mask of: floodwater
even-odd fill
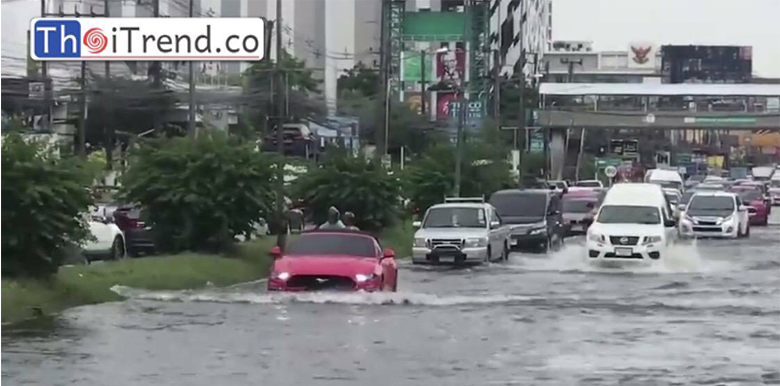
[[[263,282],[199,291],[153,292],[116,287],[127,301],[71,309],[53,319],[2,331],[2,382],[11,385],[327,385],[657,385],[780,385],[780,210],[775,210],[770,227],[753,227],[750,240],[705,240],[675,249],[672,257],[662,266],[637,269],[592,268],[582,262],[582,246],[571,240],[563,250],[550,255],[515,253],[508,262],[468,268],[401,266],[398,294],[265,294]]]

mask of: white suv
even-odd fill
[[[671,209],[660,186],[653,184],[618,184],[608,192],[594,220],[587,233],[587,261],[595,263],[640,263],[647,264],[663,259],[667,253],[667,248],[677,237],[676,223]]]
[[[730,238],[749,237],[750,232],[748,206],[744,205],[739,195],[728,192],[699,192],[694,195],[687,206],[685,212],[681,217],[680,226],[680,234],[686,237],[719,237]]]

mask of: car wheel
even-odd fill
[[[398,272],[396,269],[395,275],[395,279],[394,284],[392,290],[392,292],[397,292],[398,280]]]
[[[110,256],[112,260],[125,259],[125,250],[124,243],[121,237],[117,236],[112,243],[111,256]]]
[[[750,226],[749,223],[746,227],[746,232],[744,233],[744,237],[747,238],[751,237],[750,236]]]
[[[504,261],[508,261],[509,259],[510,249],[507,244],[508,243],[504,243],[503,252],[503,256],[502,256]]]
[[[492,252],[490,247],[488,247],[487,250],[484,262],[487,263],[491,262],[492,260]]]

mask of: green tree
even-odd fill
[[[51,148],[33,141],[27,141],[18,134],[3,135],[2,146],[2,276],[30,276],[41,277],[55,273],[65,257],[67,248],[85,240],[89,234],[85,221],[81,216],[92,202],[92,197],[86,188],[94,176],[89,171],[84,162],[75,157],[61,158],[54,155]]]
[[[355,212],[358,228],[369,230],[377,230],[387,227],[395,221],[399,213],[399,196],[400,190],[397,178],[390,174],[376,160],[367,160],[362,157],[354,158],[338,155],[325,156],[319,168],[311,170],[297,180],[294,189],[296,196],[301,198],[310,205],[314,212],[315,219],[319,224],[326,220],[328,207],[335,206],[342,212],[349,211]]]
[[[268,156],[257,151],[254,144],[220,132],[204,131],[197,138],[185,137],[150,140],[132,154],[132,162],[123,179],[123,194],[130,202],[137,202],[148,208],[147,212],[159,246],[164,250],[173,251],[191,250],[195,251],[223,249],[230,245],[236,235],[248,234],[252,228],[252,224],[262,218],[268,218],[273,212],[273,170]]]
[[[351,92],[355,92],[359,95],[365,98],[374,98],[380,92],[380,82],[378,70],[367,66],[363,62],[359,62],[352,68],[344,71],[344,74],[338,78],[337,85],[339,96],[343,93]]]

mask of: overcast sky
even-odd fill
[[[593,40],[595,50],[627,50],[630,41],[654,42],[659,45],[670,44],[691,45],[753,45],[753,74],[768,77],[780,77],[780,0],[553,0],[553,40]]]

